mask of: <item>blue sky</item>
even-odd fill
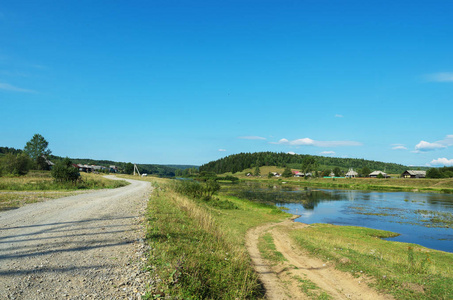
[[[35,133],[41,133],[49,142],[49,147],[55,155],[83,158],[105,159],[138,163],[177,164],[202,164],[234,153],[266,151],[359,158],[412,165],[453,166],[453,1],[268,1],[264,0],[218,1],[20,1],[5,0],[0,5],[0,146],[22,148]]]

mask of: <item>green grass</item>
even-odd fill
[[[282,262],[287,260],[283,255],[281,252],[277,251],[274,242],[272,235],[270,233],[266,233],[266,234],[260,237],[258,243],[258,247],[263,258],[272,262],[275,264]]]
[[[299,276],[295,275],[297,276],[292,277],[299,282],[299,287],[302,291],[305,294],[312,299],[321,300],[329,300],[333,298],[330,295],[323,291],[321,291],[319,287],[313,282],[308,279],[304,279]]]
[[[226,198],[222,197],[218,200],[233,204],[226,207],[215,205],[216,199],[207,202],[186,197],[177,193],[170,189],[169,185],[159,185],[152,194],[149,202],[147,239],[152,249],[149,260],[149,267],[157,279],[155,284],[149,287],[147,299],[167,297],[185,299],[257,299],[264,298],[264,291],[252,267],[250,258],[244,244],[244,237],[247,230],[254,226],[271,221],[283,220],[287,215],[274,207],[265,205],[257,204],[231,197]]]
[[[453,254],[434,250],[411,244],[387,241],[380,239],[396,235],[390,232],[365,228],[348,226],[337,226],[325,224],[315,224],[305,229],[291,232],[291,236],[299,246],[305,249],[315,256],[334,261],[338,269],[349,272],[356,276],[365,275],[375,278],[373,286],[383,292],[392,294],[398,299],[453,299]]]

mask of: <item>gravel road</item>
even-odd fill
[[[147,250],[143,239],[145,235],[144,226],[144,216],[149,194],[152,189],[149,182],[132,180],[126,180],[132,184],[124,187],[110,190],[104,190],[27,205],[18,209],[0,213],[0,299],[139,299],[144,292],[146,282],[151,280],[148,272],[142,271]]]

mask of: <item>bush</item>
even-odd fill
[[[77,182],[80,178],[80,174],[78,169],[74,167],[69,159],[70,158],[66,158],[62,161],[60,161],[55,164],[52,169],[51,174],[52,172],[52,177],[58,182],[73,182],[73,183]]]
[[[0,159],[0,174],[7,175],[23,175],[27,174],[30,168],[31,164],[31,160],[28,155],[24,153],[15,155],[10,152]]]
[[[180,181],[177,181],[174,188],[176,192],[195,198],[202,198],[208,201],[212,196],[212,195],[220,189],[220,185],[214,180],[209,180],[202,184],[196,181],[188,180],[184,180]]]

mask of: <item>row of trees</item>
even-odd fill
[[[218,174],[229,172],[235,173],[250,168],[254,168],[264,166],[271,166],[299,168],[304,172],[304,170],[329,170],[329,172],[336,167],[346,170],[350,168],[359,169],[366,167],[373,170],[385,170],[390,173],[401,173],[405,171],[407,167],[399,164],[379,162],[375,161],[361,159],[343,158],[292,154],[268,152],[258,152],[256,153],[241,153],[228,156],[215,161],[210,162],[201,166],[199,171],[205,171],[214,172]]]
[[[47,164],[46,157],[52,153],[48,147],[48,143],[43,136],[39,134],[35,134],[30,141],[27,142],[23,150],[18,150],[13,148],[3,147],[0,148],[0,175],[26,175],[30,169],[43,170],[49,170],[49,165]]]
[[[30,141],[27,142],[23,150],[18,150],[13,148],[3,147],[0,148],[0,176],[5,175],[16,176],[25,175],[31,170],[49,170],[50,167],[46,158],[51,155],[51,151],[48,147],[48,143],[43,136],[39,134],[35,134]],[[67,158],[56,162],[52,169],[52,175],[56,182],[76,182],[80,179],[80,175],[78,169],[72,166],[72,162]]]
[[[426,174],[426,177],[429,178],[453,178],[453,165],[452,167],[434,168],[429,169]]]

